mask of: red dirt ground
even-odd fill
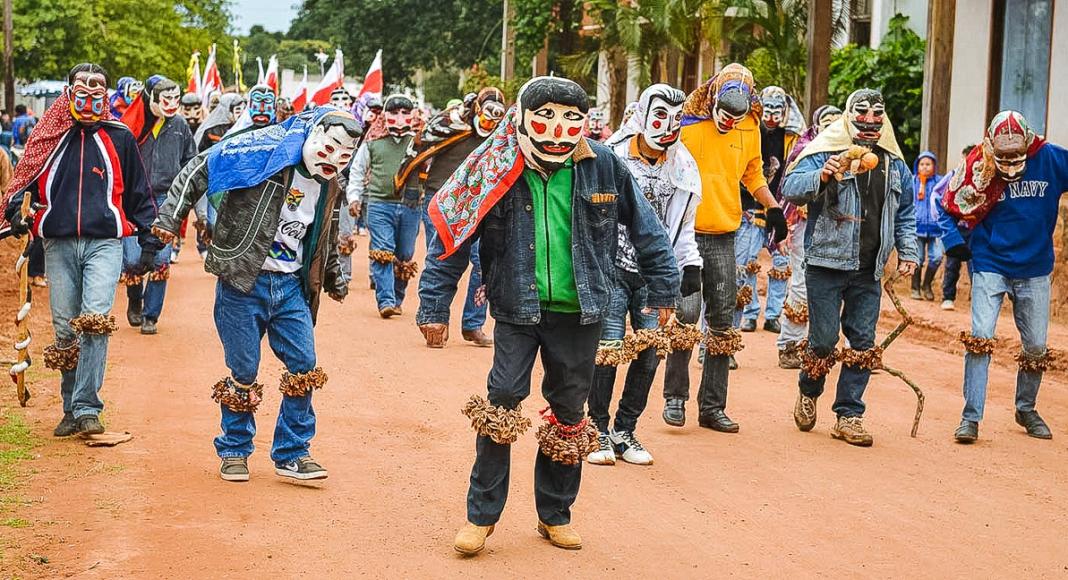
[[[315,398],[319,423],[312,453],[330,469],[330,479],[314,487],[286,484],[273,475],[268,451],[279,395],[273,387],[282,368],[266,348],[260,379],[269,385],[249,484],[221,482],[211,441],[218,429],[218,410],[209,397],[210,386],[226,373],[211,316],[214,280],[190,250],[174,270],[159,336],[142,337],[124,324],[113,340],[104,394],[109,428],[134,432],[134,441],[111,449],[89,449],[74,440],[53,440],[49,434],[60,415],[57,374],[37,368],[34,400],[22,411],[5,390],[0,407],[24,414],[40,442],[35,459],[23,464],[26,480],[12,513],[32,523],[25,528],[0,527],[2,576],[104,578],[245,577],[520,577],[602,578],[615,577],[707,578],[714,576],[777,577],[1055,577],[1068,575],[1068,513],[1068,398],[1065,375],[1053,372],[1046,380],[1039,406],[1056,434],[1052,442],[1029,439],[1012,421],[1015,370],[1006,356],[991,370],[991,391],[978,445],[956,446],[950,437],[960,417],[962,361],[955,335],[969,324],[965,307],[947,316],[930,303],[905,302],[926,324],[905,334],[886,354],[887,363],[908,371],[927,392],[927,409],[917,439],[908,436],[916,400],[904,384],[884,374],[875,377],[868,391],[867,423],[877,442],[870,450],[851,447],[829,438],[831,396],[821,397],[816,431],[800,434],[791,419],[797,373],[777,369],[772,334],[749,334],[732,381],[728,412],[742,424],[739,435],[724,435],[696,428],[694,416],[684,430],[663,425],[659,378],[639,432],[656,459],[655,466],[587,466],[573,519],[586,544],[580,552],[558,551],[536,535],[531,484],[535,444],[532,432],[515,445],[511,501],[484,554],[467,560],[452,552],[452,536],[465,518],[464,501],[475,439],[459,410],[470,394],[483,392],[492,352],[463,344],[456,335],[445,351],[427,351],[413,322],[418,297],[411,296],[400,319],[379,320],[365,283],[366,260],[356,259],[355,289],[342,306],[326,300],[317,331],[319,361],[333,379]],[[35,310],[37,359],[48,338],[46,292]],[[10,284],[5,281],[0,321],[13,313]],[[1064,347],[1068,330],[1055,325],[1049,344]],[[1007,339],[1015,334],[1007,311],[998,332]],[[524,408],[531,419],[544,404],[536,395]],[[121,320],[126,297],[118,297],[115,310]],[[886,312],[884,334],[898,319]],[[4,243],[0,264],[7,264],[11,249]]]

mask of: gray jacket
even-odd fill
[[[808,205],[809,211],[805,240],[806,264],[838,270],[853,271],[860,268],[860,199],[856,177],[849,173],[842,181],[824,186],[820,180],[820,170],[832,153],[819,153],[803,158],[794,169],[785,175],[782,190],[784,198],[797,205]],[[893,249],[897,249],[900,260],[918,262],[918,254],[911,174],[903,161],[886,155],[884,159],[887,172],[885,199],[881,219],[880,246],[876,263],[875,278],[879,280]],[[837,212],[848,219],[836,219],[828,214],[826,191],[828,187],[838,187]]]

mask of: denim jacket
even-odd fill
[[[653,208],[640,192],[625,164],[605,146],[583,139],[574,155],[572,209],[572,256],[582,324],[598,323],[608,311],[610,296],[617,274],[615,264],[618,240],[618,224],[626,224],[637,253],[641,274],[648,287],[647,307],[674,307],[680,281],[671,243]],[[532,194],[524,179],[517,179],[512,187],[483,219],[477,232],[445,260],[438,259],[444,250],[440,239],[435,235],[420,280],[420,305],[417,324],[447,323],[451,300],[469,260],[472,241],[479,238],[482,275],[492,316],[498,321],[521,325],[534,325],[540,323],[542,312],[535,277],[535,233]]]
[[[839,189],[837,211],[850,219],[836,219],[825,212],[825,188],[820,180],[821,169],[832,153],[819,153],[803,158],[794,169],[785,176],[782,189],[785,199],[799,206],[808,205],[809,209],[805,241],[806,264],[838,270],[853,271],[859,269],[860,235],[860,202],[856,177],[850,174],[836,184]],[[900,260],[917,262],[918,254],[911,174],[903,160],[887,157],[889,161],[886,183],[887,187],[881,221],[880,244],[874,276],[879,281],[892,250],[896,247]]]

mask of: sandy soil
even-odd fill
[[[326,300],[317,331],[318,358],[332,380],[315,398],[319,424],[312,452],[330,471],[330,479],[314,487],[288,484],[275,477],[267,452],[280,396],[275,388],[281,367],[266,348],[260,380],[268,385],[249,484],[221,482],[211,440],[218,430],[218,410],[209,397],[210,386],[226,373],[211,316],[214,280],[190,250],[174,271],[159,335],[145,338],[124,324],[113,340],[104,394],[108,427],[135,433],[134,441],[112,449],[93,449],[49,436],[59,416],[58,374],[35,369],[35,397],[23,412],[41,442],[14,511],[33,524],[23,529],[1,528],[0,576],[101,578],[420,577],[632,577],[705,578],[713,576],[964,577],[1062,577],[1068,573],[1068,513],[1068,454],[1063,443],[1068,423],[1068,381],[1061,372],[1048,375],[1039,405],[1056,434],[1053,441],[1030,440],[1012,420],[1015,369],[1006,356],[991,372],[991,391],[978,445],[956,446],[950,437],[959,419],[962,362],[954,336],[969,324],[966,311],[942,314],[934,304],[905,301],[926,324],[907,333],[886,355],[887,363],[907,370],[927,391],[927,409],[917,439],[908,438],[915,400],[905,385],[886,375],[875,376],[867,393],[867,423],[877,442],[870,450],[851,447],[829,438],[831,396],[819,400],[820,421],[812,433],[799,433],[791,420],[797,374],[777,368],[772,334],[749,334],[732,381],[728,412],[742,424],[739,435],[711,433],[692,424],[677,430],[661,422],[660,376],[639,432],[656,459],[655,466],[587,466],[573,519],[586,544],[578,553],[554,549],[536,534],[531,484],[535,444],[532,432],[515,445],[511,502],[482,556],[465,560],[452,552],[452,536],[465,517],[464,502],[475,437],[458,410],[471,394],[482,393],[493,351],[464,345],[454,324],[454,340],[443,352],[426,350],[413,322],[418,297],[411,297],[400,319],[379,320],[366,284],[366,261],[358,258],[355,290],[342,306]],[[46,292],[38,296],[36,354],[48,343]],[[12,311],[9,282],[4,282],[1,321]],[[1050,345],[1066,345],[1068,331],[1057,325]],[[524,408],[531,418],[545,404],[535,395]],[[1007,312],[998,334],[1015,334]],[[5,393],[0,407],[15,408],[13,393]],[[125,309],[124,294],[115,301],[120,320]],[[883,333],[897,320],[888,313]]]

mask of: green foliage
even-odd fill
[[[906,158],[911,159],[917,155],[920,141],[922,109],[923,71],[925,43],[918,35],[908,28],[908,18],[900,14],[891,19],[887,33],[878,49],[848,45],[834,52],[831,59],[829,88],[831,103],[841,107],[853,91],[862,88],[872,88],[882,90],[888,118],[893,122],[896,134]]]
[[[726,33],[731,42],[731,54],[734,59],[745,63],[754,74],[758,87],[777,85],[796,98],[803,96],[807,59],[806,35],[808,3],[800,0],[732,0],[731,4],[738,9],[738,15],[729,21]]]
[[[515,32],[515,56],[517,68],[523,66],[519,63],[529,63],[532,59],[542,48],[546,39],[550,34],[559,33],[561,29],[561,24],[554,16],[554,0],[513,0],[514,6],[514,18],[512,22]]]
[[[514,102],[520,88],[529,78],[524,75],[519,76],[508,82],[503,82],[500,77],[489,73],[482,64],[475,64],[464,72],[464,77],[461,86],[461,94],[476,92],[487,86],[493,86],[499,88],[503,91],[508,102]]]
[[[423,79],[423,91],[424,101],[428,104],[442,109],[449,100],[461,97],[460,80],[458,71],[454,69],[436,68],[427,72]]]

